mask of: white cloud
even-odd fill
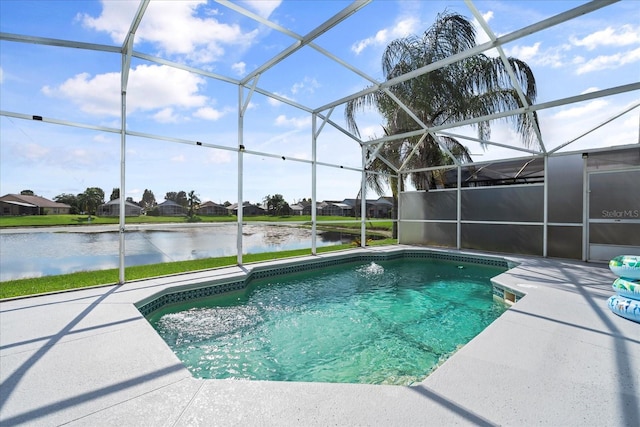
[[[407,17],[396,22],[394,26],[380,30],[374,35],[368,38],[358,41],[352,45],[351,50],[358,55],[366,48],[370,46],[384,46],[394,39],[405,37],[412,34],[415,34],[418,27],[419,21],[414,17]]]
[[[518,45],[504,51],[509,53],[507,55],[515,57],[526,62],[529,62],[537,58],[539,54],[540,42],[537,42],[530,46],[520,46]]]
[[[627,24],[617,28],[607,27],[606,29],[594,32],[580,39],[576,37],[571,37],[570,40],[573,45],[587,48],[589,50],[593,50],[598,47],[603,46],[626,46],[640,43],[640,27],[635,28],[632,26]]]
[[[587,103],[583,105],[571,108],[565,109],[553,115],[553,119],[562,119],[573,118],[588,117],[589,115],[601,110],[610,104],[602,99],[597,99]]]
[[[276,118],[275,125],[278,126],[300,128],[309,127],[311,124],[311,118],[310,116],[295,118],[287,118],[286,115],[280,115]]]
[[[138,111],[150,111],[171,108],[196,108],[207,104],[207,97],[198,94],[199,88],[206,82],[203,78],[191,73],[171,67],[154,65],[140,65],[130,71],[127,95],[127,113],[134,113]],[[84,112],[97,115],[120,116],[120,73],[113,72],[92,76],[87,73],[78,74],[56,87],[45,86],[41,89],[46,95],[68,99],[78,106]],[[156,114],[158,120],[172,119],[169,109]]]
[[[618,68],[624,65],[640,61],[640,48],[633,49],[626,52],[616,52],[610,51],[614,47],[627,46],[640,43],[640,27],[636,28],[630,25],[623,25],[618,28],[607,27],[606,29],[594,32],[582,38],[578,38],[574,36],[569,38],[570,43],[565,43],[543,49],[541,41],[529,46],[509,46],[505,50],[510,55],[523,60],[532,65],[549,66],[555,68],[567,66],[575,66],[575,73],[579,75],[595,71]],[[606,47],[610,50],[605,54],[596,56],[580,53],[579,49],[590,51],[600,47]]]
[[[76,166],[85,166],[90,167],[96,163],[96,152],[82,148],[74,149],[67,151],[68,163],[72,163]]]
[[[4,81],[4,74],[3,69],[4,68],[0,67],[0,83],[1,85]]]
[[[205,10],[207,0],[191,1],[167,1],[151,2],[146,11],[135,38],[135,43],[148,42],[153,44],[168,55],[183,55],[189,60],[199,64],[215,62],[224,56],[227,47],[234,46],[243,48],[249,46],[258,33],[257,30],[245,33],[239,25],[222,23],[215,18],[215,14]],[[113,41],[119,44],[123,42],[139,2],[103,1],[101,16],[93,17],[85,14],[77,16],[85,27],[110,34]],[[201,12],[205,14],[205,18],[197,16]]]
[[[476,44],[480,45],[489,41],[490,41],[490,37],[488,35],[480,25],[477,19],[473,18],[472,23],[476,29]],[[488,23],[492,19],[494,15],[493,11],[489,11],[481,15],[483,16],[484,21]]]
[[[153,116],[156,121],[162,123],[177,123],[178,121],[178,116],[174,114],[174,110],[172,108],[168,107],[163,109],[158,112]]]
[[[29,162],[37,162],[47,160],[51,152],[50,148],[34,143],[29,143],[25,144],[15,144],[12,148],[12,155],[15,160],[25,160]]]
[[[507,56],[515,57],[524,61],[531,65],[549,66],[553,68],[558,68],[566,65],[566,52],[570,47],[567,45],[561,45],[543,49],[542,42],[537,42],[532,45],[516,45],[510,46],[504,49]]]
[[[316,89],[320,87],[320,85],[315,78],[305,77],[302,82],[297,82],[293,85],[291,89],[291,93],[295,95],[300,92],[304,92],[309,94],[313,94]]]
[[[219,119],[228,113],[231,109],[218,110],[211,107],[204,107],[198,109],[194,114],[194,116],[203,119],[208,120],[215,121]]]
[[[238,63],[234,63],[231,67],[234,72],[238,75],[243,77],[246,71],[246,63],[244,62],[239,62]]]
[[[268,18],[275,9],[281,4],[282,0],[246,0],[242,2],[247,5],[248,8],[254,11],[259,15],[264,18]]]
[[[100,16],[96,18],[90,16],[86,14],[78,14],[75,19],[83,24],[85,27],[99,31],[108,32],[114,42],[119,44],[123,42],[128,31],[133,17],[138,7],[138,2],[132,1],[111,2],[107,1],[102,1],[103,10]]]
[[[182,163],[186,162],[186,158],[183,153],[178,155],[173,157],[170,160],[175,163]]]
[[[361,129],[360,130],[361,140],[366,141],[379,138],[383,132],[382,126],[380,125],[373,125],[371,126],[366,126]]]
[[[610,55],[601,55],[586,61],[581,66],[577,68],[576,73],[578,75],[590,72],[608,69],[615,69],[621,66],[640,61],[640,47],[631,51],[618,53]]]
[[[578,55],[574,57],[571,62],[574,65],[578,65],[582,64],[586,62],[586,58],[580,55]]]
[[[226,150],[212,149],[207,152],[204,162],[206,164],[225,164],[229,163],[233,160],[232,157],[232,152]]]

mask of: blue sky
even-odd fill
[[[238,86],[137,58],[132,59],[127,96],[127,127],[130,131],[204,143],[229,150],[134,136],[126,138],[126,196],[139,201],[145,188],[152,190],[160,203],[168,191],[196,191],[202,201],[235,202],[237,198],[238,93]],[[640,81],[640,1],[626,0],[503,46],[507,54],[524,60],[533,68],[538,84],[538,104]],[[120,127],[120,54],[11,42],[2,39],[0,43],[0,108],[6,112],[41,116],[56,120],[110,128]],[[222,4],[203,1],[151,1],[135,38],[134,50],[238,80],[293,44],[294,39],[240,14]],[[26,188],[49,199],[63,193],[77,194],[94,185],[103,189],[107,197],[120,182],[120,138],[119,134],[0,116],[0,194],[17,193]],[[244,122],[243,143],[247,150],[275,155],[243,156],[244,199],[259,203],[267,195],[281,193],[289,203],[311,196],[311,165],[290,159],[311,160],[311,116],[306,112],[256,93],[251,99]],[[377,80],[383,79],[379,60],[386,44],[396,38],[424,32],[445,9],[474,19],[463,1],[409,1],[375,0],[313,43]],[[120,47],[138,5],[138,1],[50,1],[0,0],[1,32]],[[310,108],[320,107],[370,86],[368,81],[307,46],[260,76],[258,87]],[[540,111],[541,131],[548,150],[571,140],[640,100],[638,91]],[[240,1],[235,4],[302,36],[351,4],[344,1]],[[576,1],[478,1],[473,3],[498,37],[585,3]],[[638,143],[639,116],[637,108],[567,147],[565,151]],[[330,126],[325,126],[318,138],[318,161],[358,168],[362,156],[358,144]],[[350,170],[319,166],[317,200],[353,198],[358,194],[360,174]],[[484,150],[473,142],[465,142],[478,162],[527,154],[494,146]],[[381,135],[381,118],[371,112],[357,115],[364,139]],[[521,148],[517,135],[503,122],[494,122],[491,141]],[[330,117],[343,127],[343,111],[339,106]],[[478,42],[490,40],[479,28]],[[473,135],[471,129],[458,129],[458,133]]]

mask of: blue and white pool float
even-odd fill
[[[613,282],[612,287],[617,294],[609,298],[608,305],[611,311],[615,314],[627,319],[640,323],[640,256],[632,255],[621,255],[610,260],[609,265],[610,270],[619,277]]]
[[[621,297],[633,299],[640,300],[640,280],[634,280],[623,278],[618,278],[613,282],[612,287],[615,292]]]
[[[640,279],[640,256],[632,255],[622,255],[611,259],[609,263],[609,267],[614,274],[620,277],[628,279]]]
[[[615,314],[627,319],[640,323],[640,301],[633,299],[623,297],[619,295],[615,295],[610,297],[608,301],[608,305],[611,311]]]

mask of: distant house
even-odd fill
[[[164,202],[157,205],[158,213],[161,216],[182,216],[186,214],[184,207],[173,201],[169,200],[165,200]]]
[[[306,201],[301,201],[295,204],[291,205],[290,204],[291,214],[294,215],[311,215],[311,203]]]
[[[120,199],[119,198],[110,201],[104,204],[98,206],[97,213],[98,216],[107,217],[115,217],[119,216],[120,212]],[[140,216],[142,211],[141,207],[125,200],[125,216]]]
[[[229,211],[226,206],[215,203],[211,201],[206,202],[201,204],[197,210],[197,214],[200,215],[221,216],[230,215]]]
[[[252,216],[265,215],[266,213],[265,209],[249,202],[243,202],[243,216]],[[233,215],[238,215],[238,204],[234,203],[227,208]]]
[[[391,198],[381,197],[376,200],[371,199],[367,199],[365,204],[366,208],[366,217],[371,218],[391,218],[393,210],[393,199]],[[346,199],[342,202],[352,207],[354,216],[360,216],[361,212],[360,199]]]
[[[8,194],[0,198],[0,215],[8,216],[27,215],[65,214],[70,214],[71,206],[66,204],[52,201],[43,197],[37,196],[14,194]]]
[[[347,204],[341,202],[335,201],[324,201],[319,204],[317,214],[323,216],[352,216],[353,212],[353,207]]]

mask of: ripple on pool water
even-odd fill
[[[196,307],[175,307],[154,317],[151,322],[183,362],[196,376],[204,378],[233,378],[290,381],[342,382],[382,384],[408,384],[421,380],[450,355],[480,332],[507,308],[493,300],[489,278],[500,273],[504,269],[470,264],[458,269],[460,263],[434,262],[422,260],[395,260],[375,263],[339,266],[326,270],[307,272],[253,282],[245,292],[212,298]]]

